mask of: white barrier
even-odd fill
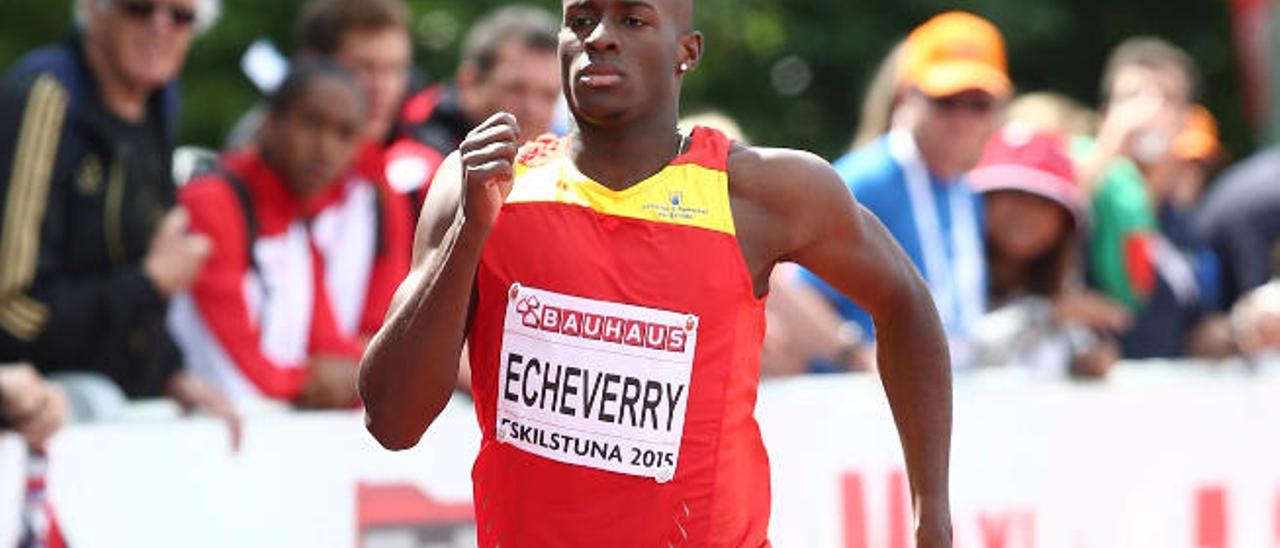
[[[1144,547],[1173,548],[1280,547],[1280,370],[1251,375],[1195,368],[1132,366],[1104,384],[1045,383],[1022,379],[1015,371],[957,379],[952,484],[957,548],[1071,548]],[[473,546],[469,470],[479,439],[468,400],[453,402],[417,448],[399,455],[382,451],[365,432],[356,414],[283,415],[249,420],[243,452],[232,455],[222,425],[205,419],[73,427],[58,436],[51,448],[49,488],[64,530],[73,547]],[[910,534],[910,512],[897,437],[879,384],[873,377],[818,377],[769,382],[762,389],[757,412],[772,460],[774,509],[770,536],[777,547],[906,548]],[[0,486],[15,480],[12,471],[13,446],[0,444]]]
[[[26,449],[21,439],[12,435],[0,435],[0,547],[14,546],[18,541],[19,527],[25,482]]]

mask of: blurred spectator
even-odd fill
[[[362,139],[355,159],[357,170],[364,177],[347,183],[364,187],[346,202],[347,214],[375,224],[360,227],[364,236],[358,238],[349,226],[344,234],[316,235],[333,240],[332,247],[344,243],[363,250],[376,242],[372,272],[363,270],[368,258],[359,259],[353,269],[366,278],[348,281],[345,287],[334,287],[334,303],[340,326],[345,335],[365,340],[379,329],[396,287],[407,273],[416,215],[409,213],[414,200],[421,199],[442,156],[413,138],[397,116],[408,91],[412,59],[411,14],[403,0],[311,0],[303,7],[295,30],[300,61],[330,61],[358,77],[365,103],[362,116]],[[353,260],[340,252],[334,259],[321,243],[327,262]],[[323,231],[319,224],[312,229]]]
[[[557,102],[561,98],[560,72],[557,54],[559,29],[558,19],[543,9],[529,5],[511,5],[496,9],[476,22],[464,38],[460,62],[454,82],[435,85],[411,97],[404,105],[401,118],[416,139],[435,150],[442,157],[455,150],[469,131],[496,112],[504,111],[513,114],[519,123],[523,139],[530,140],[549,131]]]
[[[1096,134],[1098,121],[1096,113],[1070,98],[1056,93],[1043,91],[1022,94],[1012,101],[1005,113],[1006,120],[1025,124],[1038,131],[1056,133],[1065,137],[1092,136]]]
[[[851,151],[867,146],[883,136],[890,129],[894,113],[901,99],[902,88],[899,81],[900,65],[905,41],[899,41],[880,63],[867,86],[859,114],[859,123],[851,147]]]
[[[1125,358],[1169,358],[1190,354],[1220,358],[1231,352],[1230,334],[1222,317],[1211,314],[1217,307],[1217,263],[1212,254],[1188,235],[1183,214],[1170,206],[1173,193],[1193,159],[1180,158],[1174,142],[1187,124],[1197,83],[1196,67],[1186,53],[1161,39],[1141,37],[1125,41],[1112,52],[1103,79],[1104,112],[1096,145],[1081,141],[1077,145],[1087,183],[1091,181],[1094,224],[1089,241],[1089,279],[1110,296],[1126,304],[1135,314],[1134,326],[1120,338]]]
[[[1167,175],[1172,179],[1169,184],[1169,204],[1180,212],[1189,213],[1198,206],[1209,177],[1223,162],[1226,156],[1219,140],[1218,126],[1215,118],[1207,108],[1201,105],[1195,105],[1189,112],[1182,128],[1172,143],[1173,160],[1174,166]]]
[[[394,135],[397,112],[408,91],[412,58],[412,44],[409,29],[411,17],[408,7],[402,0],[311,0],[301,8],[295,31],[296,43],[301,61],[316,57],[325,57],[353,72],[364,88],[365,112],[361,129],[364,137],[375,142],[385,142]]]
[[[296,40],[300,59],[319,57],[328,58],[357,75],[363,87],[367,104],[363,131],[366,142],[358,155],[361,171],[372,180],[385,180],[411,205],[421,203],[435,169],[444,157],[417,140],[399,120],[399,111],[408,96],[412,67],[411,13],[403,0],[310,0],[302,9],[296,28]],[[408,218],[411,227],[416,225],[416,215]]]
[[[0,364],[0,430],[11,428],[19,433],[30,446],[39,450],[67,419],[69,408],[66,394],[57,385],[43,380],[34,368],[26,364]]]
[[[1241,299],[1232,310],[1231,317],[1232,328],[1237,335],[1241,352],[1247,357],[1256,358],[1262,355],[1280,353],[1280,278],[1252,291]]]
[[[1229,357],[1238,351],[1228,316],[1223,312],[1231,305],[1222,298],[1222,265],[1219,257],[1209,245],[1207,240],[1194,232],[1193,215],[1210,174],[1217,170],[1226,156],[1218,139],[1216,120],[1204,106],[1194,104],[1172,144],[1170,157],[1161,169],[1156,170],[1152,177],[1162,180],[1154,186],[1164,189],[1165,194],[1158,208],[1161,235],[1191,265],[1196,282],[1196,303],[1188,315],[1188,321],[1194,322],[1188,340],[1184,342],[1184,353],[1194,356],[1219,359]]]
[[[1151,169],[1170,154],[1170,145],[1190,106],[1194,85],[1194,69],[1188,56],[1178,48],[1159,39],[1142,37],[1131,39],[1117,46],[1107,64],[1103,80],[1103,118],[1096,143],[1077,145],[1076,155],[1081,164],[1083,181],[1093,190],[1092,204],[1096,222],[1091,235],[1089,264],[1091,279],[1109,294],[1137,311],[1154,290],[1156,280],[1153,268],[1154,239],[1158,233],[1156,206],[1160,201],[1148,187],[1142,168]]]
[[[732,141],[746,144],[747,140],[744,133],[738,123],[724,113],[716,111],[705,111],[679,119],[678,127],[681,131],[687,133],[692,131],[694,127],[699,126],[709,127],[719,130]]]
[[[1023,365],[1051,375],[1067,371],[1090,378],[1104,375],[1119,357],[1119,348],[1109,336],[1127,326],[1129,315],[1124,306],[1079,288],[1080,269],[1079,238],[1087,223],[1084,193],[1079,187],[1064,143],[1054,134],[1034,131],[1030,126],[1017,122],[1006,125],[989,143],[979,164],[969,175],[969,180],[985,200],[985,230],[992,310],[980,319],[974,336],[977,365]]]
[[[299,62],[271,99],[261,133],[261,148],[228,155],[217,172],[193,181],[183,189],[179,199],[191,212],[193,231],[211,237],[215,248],[190,293],[177,299],[170,321],[196,372],[215,381],[237,399],[250,395],[295,402],[304,407],[340,408],[353,402],[360,341],[379,327],[399,279],[373,277],[383,262],[403,271],[408,263],[408,231],[393,232],[400,224],[377,218],[373,204],[390,196],[390,188],[371,186],[353,170],[367,106],[362,87],[353,74],[325,60]],[[391,215],[406,216],[403,210],[389,209]]]
[[[988,21],[968,13],[952,12],[937,16],[912,32],[904,45],[899,76],[901,100],[890,132],[875,142],[837,161],[834,165],[861,203],[876,214],[898,241],[929,284],[952,345],[952,361],[958,368],[969,364],[967,342],[973,323],[985,309],[986,276],[980,229],[979,200],[963,181],[963,174],[975,164],[995,126],[998,112],[1012,89],[1007,75],[1003,37]],[[812,275],[805,277],[824,293],[844,318],[856,322],[869,340],[874,329],[868,315]]]
[[[1226,303],[1234,302],[1280,273],[1280,225],[1280,147],[1273,147],[1258,153],[1227,171],[1211,188],[1195,216],[1195,232],[1206,240],[1220,256],[1223,264],[1222,283],[1223,297]]]
[[[295,39],[298,61],[323,57],[343,65],[358,75],[365,89],[367,117],[362,127],[362,134],[374,143],[389,143],[397,139],[397,111],[408,92],[412,71],[412,44],[409,28],[411,16],[408,6],[401,0],[310,0],[302,6],[295,25]],[[224,147],[228,150],[239,150],[257,144],[265,110],[261,105],[244,115],[232,130]]]
[[[170,159],[178,96],[174,81],[184,61],[197,26],[208,27],[218,4],[206,1],[133,2],[121,0],[80,0],[76,5],[78,26],[63,43],[28,53],[6,75],[0,89],[0,194],[4,223],[0,238],[0,360],[27,361],[43,372],[80,371],[106,375],[131,399],[168,395],[184,406],[201,406],[238,423],[224,396],[184,371],[181,355],[164,327],[168,298],[191,284],[211,246],[206,238],[187,234],[187,214],[175,205]]]
[[[297,61],[329,59],[357,75],[362,85],[366,103],[361,132],[365,142],[357,155],[361,172],[371,181],[384,181],[396,190],[397,200],[412,204],[421,202],[435,168],[443,159],[443,155],[413,139],[399,120],[399,110],[410,89],[412,71],[411,13],[403,0],[311,0],[302,7],[295,28]],[[237,123],[227,141],[227,150],[241,150],[257,144],[266,109],[260,105],[249,112]],[[411,228],[416,225],[416,217],[406,212],[404,220]]]

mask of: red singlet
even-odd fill
[[[473,388],[483,440],[473,473],[479,544],[484,547],[765,546],[770,503],[768,460],[753,413],[759,374],[758,354],[764,333],[764,301],[757,298],[736,237],[728,194],[727,159],[731,143],[718,131],[696,128],[687,151],[651,177],[623,191],[613,191],[580,174],[568,156],[568,141],[544,138],[524,148],[518,159],[515,185],[484,248],[477,274],[478,303],[469,332]]]

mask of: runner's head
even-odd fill
[[[570,109],[580,126],[616,126],[654,119],[668,119],[673,128],[677,119],[680,86],[685,73],[695,68],[702,55],[702,35],[692,29],[693,0],[564,0],[562,29],[560,35],[561,76]]]
[[[912,133],[923,157],[936,176],[952,178],[971,168],[978,159],[986,142],[996,127],[997,113],[1011,92],[1011,84],[1007,75],[1004,41],[998,29],[983,18],[964,12],[948,12],[935,17],[914,30],[906,40],[898,78],[904,91],[896,122]]]
[[[335,180],[352,162],[359,143],[366,107],[362,88],[355,76],[344,68],[331,62],[315,60],[298,63],[268,102],[268,114],[262,130],[263,155],[271,166],[281,175],[290,191],[298,196],[307,196],[322,190]]]

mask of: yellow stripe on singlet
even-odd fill
[[[725,172],[694,164],[669,165],[655,175],[621,191],[611,190],[579,172],[568,158],[560,158],[534,168],[520,163],[516,167],[516,181],[506,203],[558,203],[582,206],[599,213],[658,223],[695,227],[735,235],[735,228],[728,197],[728,178]]]

